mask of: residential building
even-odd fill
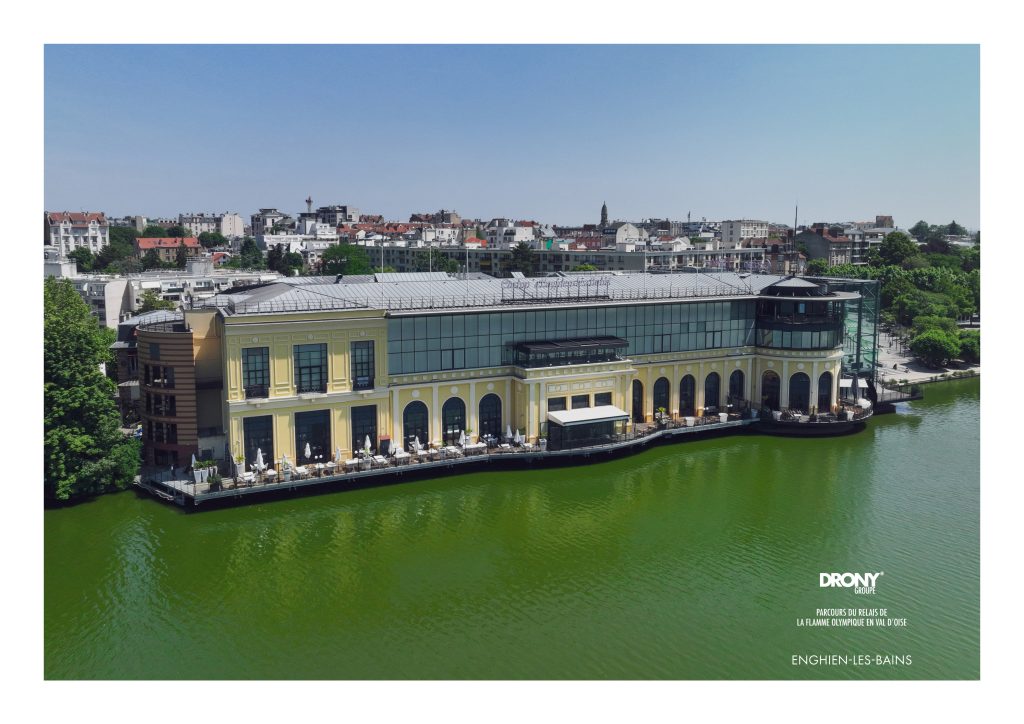
[[[524,242],[532,245],[536,237],[534,231],[536,223],[528,221],[514,221],[503,218],[495,218],[490,221],[484,229],[488,248],[503,249],[511,249]]]
[[[204,251],[197,238],[193,237],[140,237],[135,239],[135,247],[136,255],[141,259],[145,257],[149,251],[154,251],[161,262],[175,262],[180,248],[185,247],[187,256],[199,256]]]
[[[360,222],[360,216],[359,209],[346,205],[331,205],[319,207],[315,212],[317,220],[330,226],[337,227],[345,224],[356,223]]]
[[[289,215],[279,211],[275,208],[262,208],[256,213],[251,215],[250,220],[250,232],[253,237],[260,236],[271,233],[277,233],[277,230],[286,231],[294,227],[294,219]]]
[[[215,297],[207,307],[185,311],[181,320],[139,325],[137,343],[146,463],[157,466],[186,465],[191,456],[239,459],[251,467],[258,453],[269,463],[286,457],[295,464],[350,456],[367,444],[375,451],[414,444],[451,444],[463,434],[501,436],[512,427],[532,442],[544,437],[550,450],[585,446],[653,420],[658,410],[675,419],[761,410],[837,411],[849,314],[861,314],[858,292],[835,292],[820,283],[776,276],[725,274],[587,274],[549,279],[460,278],[444,274],[380,274],[348,280],[301,278]]]
[[[103,212],[64,212],[44,212],[44,245],[54,246],[65,257],[77,248],[84,248],[96,255],[109,244],[109,224]]]
[[[115,218],[108,217],[108,222],[111,227],[116,227],[131,228],[141,234],[145,229],[148,223],[147,217],[138,215]]]
[[[725,248],[734,248],[744,240],[752,238],[767,238],[770,234],[770,222],[764,221],[744,219],[740,220],[726,220],[721,222],[721,239]]]
[[[807,250],[808,260],[823,259],[831,266],[854,263],[854,242],[848,237],[843,235],[841,227],[830,227],[820,224],[814,224],[810,230],[806,230],[796,235],[795,242],[797,246],[803,245]]]

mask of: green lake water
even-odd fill
[[[582,679],[978,678],[979,670],[979,380],[927,386],[927,399],[871,420],[863,433],[831,439],[792,439],[745,435],[665,445],[608,462],[578,467],[486,472],[186,514],[179,508],[128,491],[45,514],[45,676],[50,679],[401,678]],[[865,628],[797,627],[797,619],[815,616],[817,608],[885,608],[889,619],[906,619],[906,627]],[[910,666],[793,666],[795,654],[909,655]],[[819,572],[882,572],[875,596],[819,586]]]

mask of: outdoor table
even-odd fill
[[[303,466],[297,466],[294,470],[295,475],[299,478],[304,478],[308,477],[308,473],[307,469]]]
[[[271,468],[266,471],[265,476],[269,482],[275,482],[277,475],[277,471]]]
[[[460,452],[458,448],[454,446],[447,446],[443,448],[444,452],[448,455],[455,456],[459,456]]]
[[[501,443],[499,447],[503,452],[512,450],[511,449],[511,445],[507,443]]]
[[[344,465],[347,470],[351,470],[359,466],[360,461],[358,458],[354,458],[345,461]]]
[[[376,455],[372,457],[373,463],[383,466],[387,465],[387,458],[381,455]]]
[[[328,471],[328,474],[333,474],[334,471],[336,467],[336,463],[333,461],[329,461],[325,466]]]
[[[431,455],[432,451],[428,449],[422,449],[417,452],[417,457],[424,457],[429,459]]]
[[[532,443],[526,442],[522,442],[522,446],[525,450],[532,451],[535,447]]]
[[[316,463],[315,467],[317,472],[318,477],[322,475],[322,472],[324,468],[324,464],[322,463]]]
[[[395,453],[394,457],[396,461],[399,465],[406,464],[411,457],[409,453],[405,452]]]

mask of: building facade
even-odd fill
[[[756,238],[767,238],[770,234],[770,225],[768,221],[750,220],[726,220],[721,222],[721,240],[723,245],[727,247],[734,247],[745,239]]]
[[[109,224],[103,212],[44,212],[44,245],[56,248],[62,256],[66,257],[69,253],[79,248],[84,248],[96,255],[109,244]]]
[[[860,296],[801,279],[739,274],[585,275],[562,279],[462,279],[445,274],[384,274],[348,282],[306,278],[218,297],[208,308],[186,311],[180,323],[139,326],[138,358],[144,377],[140,393],[155,395],[144,410],[146,461],[154,465],[182,463],[192,454],[206,456],[222,442],[227,456],[251,465],[259,450],[265,459],[304,463],[351,455],[368,441],[374,451],[420,443],[451,444],[460,437],[504,436],[510,428],[532,441],[543,437],[555,447],[578,446],[633,425],[650,424],[656,416],[693,417],[761,408],[827,412],[837,410],[846,331],[846,305]]]

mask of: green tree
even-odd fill
[[[512,251],[510,263],[510,269],[513,271],[518,271],[529,277],[533,275],[535,267],[535,256],[533,250],[527,242],[520,242]]]
[[[141,237],[148,238],[165,238],[169,236],[168,231],[165,227],[154,225],[147,225],[141,235]]]
[[[945,317],[929,315],[919,315],[913,321],[913,325],[912,332],[913,336],[917,336],[931,329],[936,329],[954,335],[959,335],[959,329],[955,320],[949,317]]]
[[[426,271],[456,273],[460,271],[461,268],[458,262],[446,255],[438,249],[434,247],[418,251],[414,258],[413,265],[415,271]]]
[[[92,270],[94,265],[95,259],[90,249],[83,247],[79,247],[67,254],[68,258],[76,262],[76,267],[79,272],[88,272]]]
[[[250,237],[246,237],[243,241],[238,258],[239,268],[248,269],[262,269],[266,268],[266,261],[262,252],[256,244],[255,240]]]
[[[183,241],[179,243],[179,245],[176,254],[175,266],[180,269],[185,269],[187,265],[188,255],[187,248]]]
[[[109,242],[111,245],[116,244],[121,244],[129,248],[133,248],[135,239],[140,235],[134,227],[110,227],[109,232]]]
[[[962,226],[958,224],[954,219],[946,228],[946,233],[949,235],[958,236],[962,236],[967,234],[967,230]]]
[[[120,430],[120,418],[115,402],[116,385],[100,372],[99,364],[109,358],[105,338],[85,303],[69,281],[50,278],[44,281],[44,497],[50,503],[74,500],[130,485],[139,468],[139,447],[137,442],[124,436]]]
[[[189,236],[189,231],[184,227],[180,225],[175,225],[167,228],[167,236],[175,238],[184,238]]]
[[[922,240],[927,236],[931,228],[927,222],[920,220],[913,226],[909,230],[910,235],[917,239]]]
[[[330,275],[356,275],[373,273],[366,247],[342,243],[331,246],[323,252],[321,265],[324,273]]]
[[[161,299],[155,290],[147,290],[142,295],[139,306],[138,313],[143,313],[158,310],[172,310],[176,309],[176,304],[172,301]]]
[[[960,351],[959,356],[961,360],[969,364],[975,364],[980,363],[980,331],[974,330],[962,330],[959,335],[960,347]]]
[[[806,275],[819,276],[826,274],[829,270],[828,262],[824,259],[812,259],[807,263],[806,270]]]
[[[902,266],[911,258],[920,254],[920,250],[916,242],[906,234],[901,232],[892,232],[885,236],[878,250],[878,256],[881,262],[875,266],[891,265]]]
[[[960,260],[960,265],[962,270],[968,272],[980,269],[980,246],[961,248],[958,253]]]
[[[198,240],[203,247],[209,249],[210,249],[227,244],[227,239],[220,232],[203,232],[198,235]]]
[[[595,265],[587,263],[583,264],[577,265],[572,268],[572,271],[577,272],[598,271],[598,267]]]
[[[154,269],[162,268],[162,263],[158,254],[154,249],[150,249],[144,254],[142,261],[142,268],[147,271]]]
[[[960,354],[961,347],[959,337],[938,329],[930,329],[913,338],[910,345],[911,350],[916,357],[928,367],[936,368],[943,367],[946,363]]]

